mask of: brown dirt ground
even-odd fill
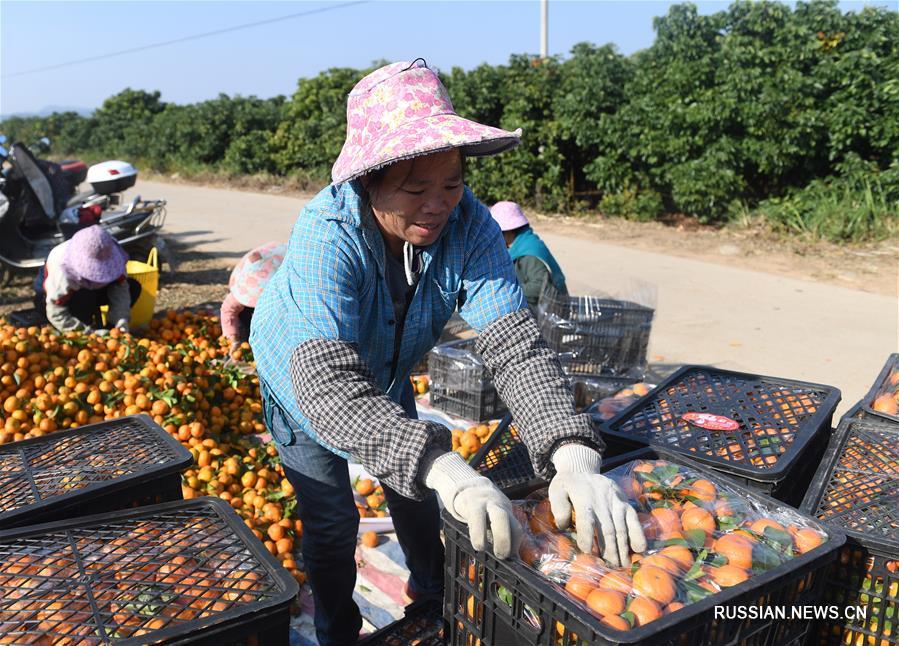
[[[824,283],[885,295],[899,295],[899,237],[875,243],[841,245],[776,234],[760,223],[720,228],[700,225],[693,218],[673,217],[667,222],[643,223],[592,215],[582,217],[535,213],[529,210],[528,214],[538,231],[591,239],[597,242],[726,265]],[[308,183],[296,177],[273,182],[271,178],[254,176],[233,179],[212,175],[203,176],[199,181],[177,176],[168,175],[151,178],[163,181],[290,196],[309,201],[314,195]]]
[[[685,219],[671,223],[640,223],[594,216],[577,217],[530,213],[535,228],[540,232],[590,239],[600,243],[626,247],[836,285],[868,292],[894,296],[899,294],[899,238],[861,245],[839,245],[822,242],[813,242],[776,235],[759,226],[718,228],[698,225],[695,221]],[[176,262],[177,272],[162,272],[156,310],[199,306],[218,307],[226,292],[231,260],[219,258],[213,254],[193,251],[169,240],[170,252]],[[0,292],[0,315],[31,306],[31,276],[21,276]],[[301,199],[311,199],[312,194],[301,190],[295,185],[260,184],[244,181],[237,185],[222,181],[207,181],[208,185],[295,196]],[[168,175],[164,180],[182,183],[196,183]]]

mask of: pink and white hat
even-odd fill
[[[287,245],[273,242],[269,242],[252,250],[243,256],[231,273],[229,281],[229,289],[234,298],[244,306],[255,308],[265,286],[271,277],[282,263],[286,254]]]
[[[335,185],[357,178],[371,171],[398,161],[459,147],[466,156],[482,156],[500,153],[520,144],[521,128],[512,132],[479,124],[456,115],[447,91],[434,71],[428,68],[421,58],[411,63],[401,62],[390,64],[371,73],[359,81],[350,93],[347,102],[347,137],[341,152],[332,169],[332,180]]]
[[[97,224],[77,231],[67,243],[62,260],[62,265],[65,272],[83,282],[87,282],[97,285],[106,285],[115,281],[125,275],[128,255],[115,239],[104,229]]]
[[[530,223],[521,208],[517,203],[509,201],[502,201],[496,203],[490,208],[490,212],[494,220],[496,220],[503,232],[517,229]]]

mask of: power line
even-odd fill
[[[226,28],[127,49],[32,69],[2,75],[0,78],[9,78],[27,75],[99,60],[106,60],[113,57],[171,45],[259,26],[348,7],[367,3],[372,0],[358,0],[320,8]]]

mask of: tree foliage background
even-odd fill
[[[859,12],[840,12],[836,0],[815,0],[790,6],[773,1],[737,2],[722,11],[703,17],[692,4],[672,5],[667,15],[654,19],[655,40],[649,48],[625,57],[612,45],[577,44],[568,55],[541,60],[529,55],[513,55],[506,65],[447,70],[441,75],[460,114],[484,123],[524,131],[522,146],[497,157],[471,160],[467,181],[485,203],[509,198],[546,211],[572,212],[595,208],[608,215],[647,220],[682,213],[712,224],[758,214],[780,229],[836,240],[865,240],[893,234],[899,221],[899,13],[870,6]],[[345,96],[359,79],[383,62],[366,69],[335,68],[299,82],[293,96],[266,99],[222,95],[212,100],[186,105],[163,102],[159,92],[127,89],[107,99],[90,118],[66,112],[43,118],[10,118],[0,124],[0,130],[13,140],[28,143],[46,135],[52,139],[56,154],[125,158],[160,171],[212,169],[233,174],[298,174],[324,185],[345,137]]]

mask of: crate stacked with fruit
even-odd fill
[[[717,616],[715,606],[814,605],[823,593],[824,574],[846,536],[764,495],[746,491],[725,478],[675,454],[644,450],[640,459],[611,460],[606,475],[615,480],[640,519],[649,547],[642,553],[630,553],[626,567],[613,567],[601,558],[596,547],[590,554],[578,551],[572,528],[562,532],[557,526],[543,488],[514,505],[525,533],[517,559],[509,562],[472,549],[463,526],[446,516],[448,590],[445,611],[451,644],[538,644],[544,646],[595,644],[659,644],[801,643],[811,629],[807,621],[761,615],[754,619]]]
[[[133,416],[112,420],[0,446],[0,464],[3,468],[3,476],[0,480],[0,529],[63,519],[79,515],[181,499],[181,471],[193,462],[192,455],[146,416]]]
[[[839,425],[802,506],[802,510],[817,519],[846,533],[847,542],[829,573],[824,603],[841,606],[864,607],[864,616],[850,618],[846,621],[826,620],[819,624],[819,643],[886,646],[899,644],[899,513],[899,426],[872,418],[846,418]]]
[[[262,546],[223,500],[207,497],[24,527],[0,532],[0,641],[18,644],[105,644],[126,640],[130,643],[182,643],[210,637],[228,643],[288,644],[289,607],[298,590],[297,583]]]
[[[899,352],[890,356],[874,383],[871,389],[861,402],[863,412],[885,421],[899,423]]]

